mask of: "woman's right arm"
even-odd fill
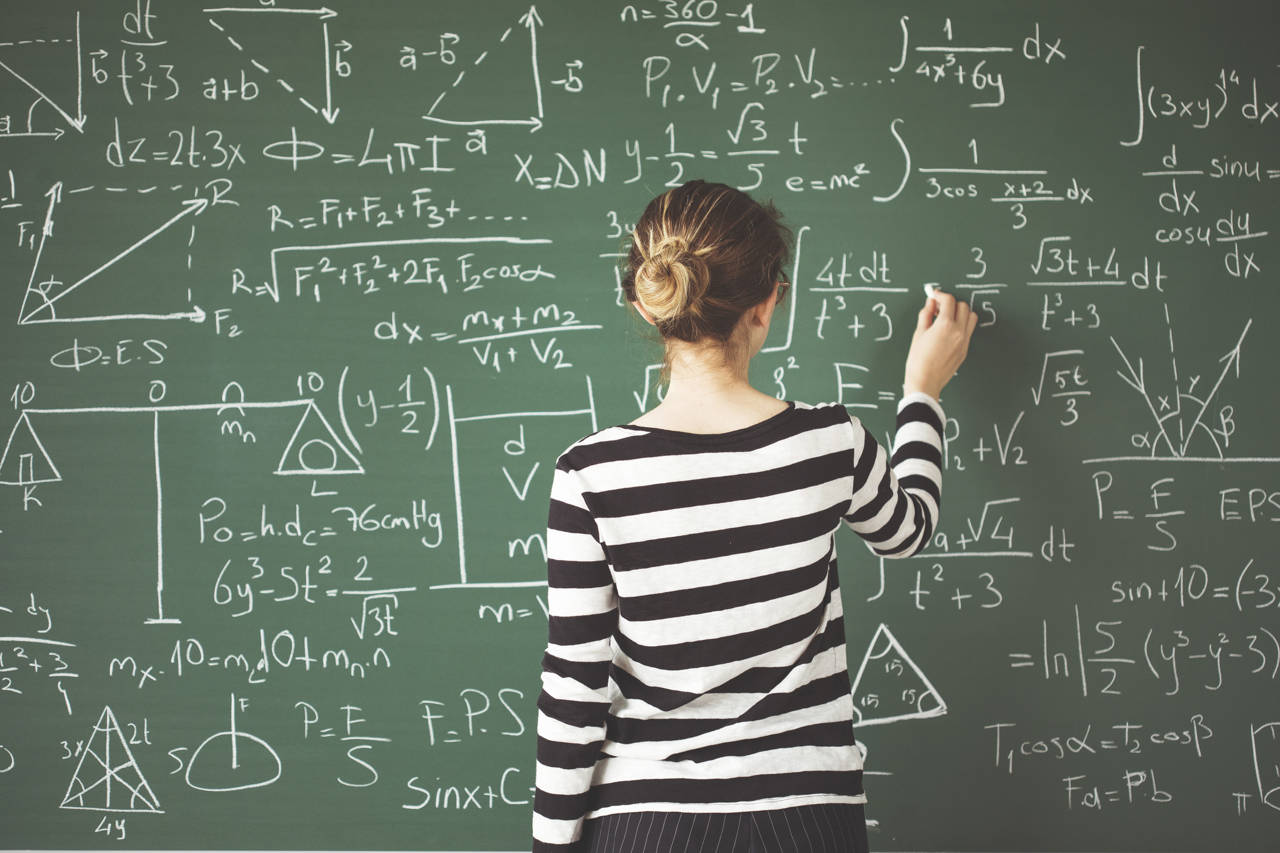
[[[967,304],[944,292],[934,291],[920,311],[904,373],[904,394],[898,405],[896,435],[890,456],[856,418],[851,419],[854,431],[854,495],[844,521],[865,540],[875,554],[885,557],[907,557],[924,549],[935,530],[940,512],[944,413],[937,397],[964,359],[977,319]]]

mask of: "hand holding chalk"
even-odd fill
[[[920,309],[904,371],[904,393],[922,391],[937,399],[942,389],[954,374],[967,355],[968,343],[977,324],[977,317],[968,304],[930,284],[925,284],[926,304]]]

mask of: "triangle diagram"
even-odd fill
[[[262,94],[271,93],[270,98],[281,94],[333,125],[339,110],[333,106],[333,58],[328,23],[338,13],[328,8],[301,8],[261,7],[229,7],[204,9],[209,24],[219,35],[217,41],[237,54],[246,69],[253,69]]]
[[[23,412],[15,423],[0,457],[0,484],[11,485],[27,485],[61,481],[61,477],[31,425],[27,413]]]
[[[326,419],[312,401],[307,401],[307,406],[294,431],[283,453],[275,473],[284,475],[347,474],[360,474],[365,473],[362,465],[338,438]]]
[[[854,700],[855,726],[882,724],[908,719],[919,719],[940,716],[947,713],[947,705],[921,670],[912,660],[883,622],[878,628],[865,653],[852,684],[852,692]]]
[[[61,805],[62,808],[85,809],[118,812],[161,812],[157,799],[142,774],[109,706],[105,707],[85,746]]]
[[[58,135],[62,133],[34,133],[33,119],[41,103],[54,111],[61,119],[78,131],[82,131],[84,120],[82,107],[83,79],[79,32],[79,12],[51,24],[45,10],[45,18],[13,19],[22,12],[7,8],[4,32],[0,37],[0,90],[4,95],[2,102],[16,118],[21,115],[28,135]],[[39,4],[33,4],[28,10],[40,10]]]
[[[184,291],[195,237],[195,219],[209,206],[206,199],[169,200],[159,214],[150,196],[113,197],[109,205],[98,203],[64,203],[61,181],[47,190],[48,206],[19,315],[18,325],[92,319],[160,318],[169,319],[204,319],[199,309],[173,314],[124,314],[114,310],[124,293],[134,304],[151,302],[153,308],[182,305],[185,297],[173,291]],[[75,291],[80,291],[68,304],[61,301]],[[76,311],[68,316],[68,309],[74,304]]]
[[[532,133],[542,126],[543,108],[537,57],[537,30],[543,23],[535,7],[531,6],[513,25],[508,27],[474,57],[460,61],[449,70],[453,75],[447,85],[432,102],[423,118],[438,123],[467,126],[490,125],[528,125]]]

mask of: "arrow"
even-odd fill
[[[1194,431],[1200,420],[1227,374],[1234,365],[1236,378],[1239,377],[1240,352],[1243,340],[1252,323],[1252,317],[1246,323],[1239,338],[1231,350],[1218,360],[1227,362],[1213,388],[1205,399],[1179,451],[1179,456],[1184,456],[1188,445],[1194,435]]]
[[[61,202],[61,196],[63,184],[59,181],[52,185],[44,195],[50,199],[42,231],[42,237],[52,236],[53,231],[53,212],[55,204]]]
[[[526,13],[519,19],[520,23],[525,25],[529,31],[531,48],[530,52],[533,78],[537,102],[537,114],[540,119],[544,116],[537,56],[536,27],[544,24],[533,4]]]
[[[449,120],[430,115],[423,115],[422,119],[452,126],[503,125],[529,125],[531,133],[535,132],[543,126],[542,120],[535,116],[520,120],[510,119],[466,120]]]
[[[326,20],[337,16],[337,11],[325,7],[314,9],[279,8],[270,7],[258,8],[231,7],[202,8],[203,13],[215,14],[220,13],[237,13],[241,12],[252,13],[280,13],[303,14],[312,14],[320,16],[320,20]]]
[[[0,138],[11,138],[24,137],[28,138],[51,137],[56,141],[65,135],[65,129],[59,128],[54,131],[42,132],[28,132],[6,133],[0,134]]]
[[[53,233],[53,215],[54,207],[61,199],[62,182],[55,182],[44,195],[50,199],[42,229],[40,242],[37,247],[27,287],[19,314],[19,325],[23,322],[23,317],[28,299],[33,291],[34,282],[46,240]],[[38,308],[33,314],[42,309]]]
[[[112,320],[132,320],[136,319],[159,320],[190,320],[197,323],[203,323],[207,316],[205,311],[197,305],[194,311],[159,314],[138,313],[68,318],[47,318],[25,320],[23,324],[54,323],[79,322],[94,322]]]
[[[37,94],[42,99],[49,104],[78,132],[83,133],[83,128],[87,117],[82,115],[77,118],[73,118],[44,93],[33,84],[7,64],[0,60],[0,68],[6,71]]]
[[[322,23],[325,58],[325,107],[319,111],[327,123],[332,125],[336,120],[339,111],[332,107],[331,62],[329,34],[326,20],[322,19]]]
[[[524,501],[527,496],[531,481],[541,463],[535,462],[524,483],[523,488],[518,489],[504,465],[502,471],[513,491],[520,501]]]

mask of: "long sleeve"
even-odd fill
[[[898,402],[897,427],[891,458],[855,416],[851,418],[854,430],[854,495],[844,521],[865,540],[874,554],[889,558],[907,557],[924,549],[937,525],[940,509],[944,413],[939,403],[926,393],[917,391],[906,395]]]
[[[536,785],[533,815],[533,853],[575,850],[588,809],[592,777],[604,737],[609,704],[608,689],[613,633],[617,623],[616,593],[594,519],[585,505],[579,480],[561,457],[554,473],[549,512],[547,538],[549,640],[542,664],[542,689],[538,700]]]

